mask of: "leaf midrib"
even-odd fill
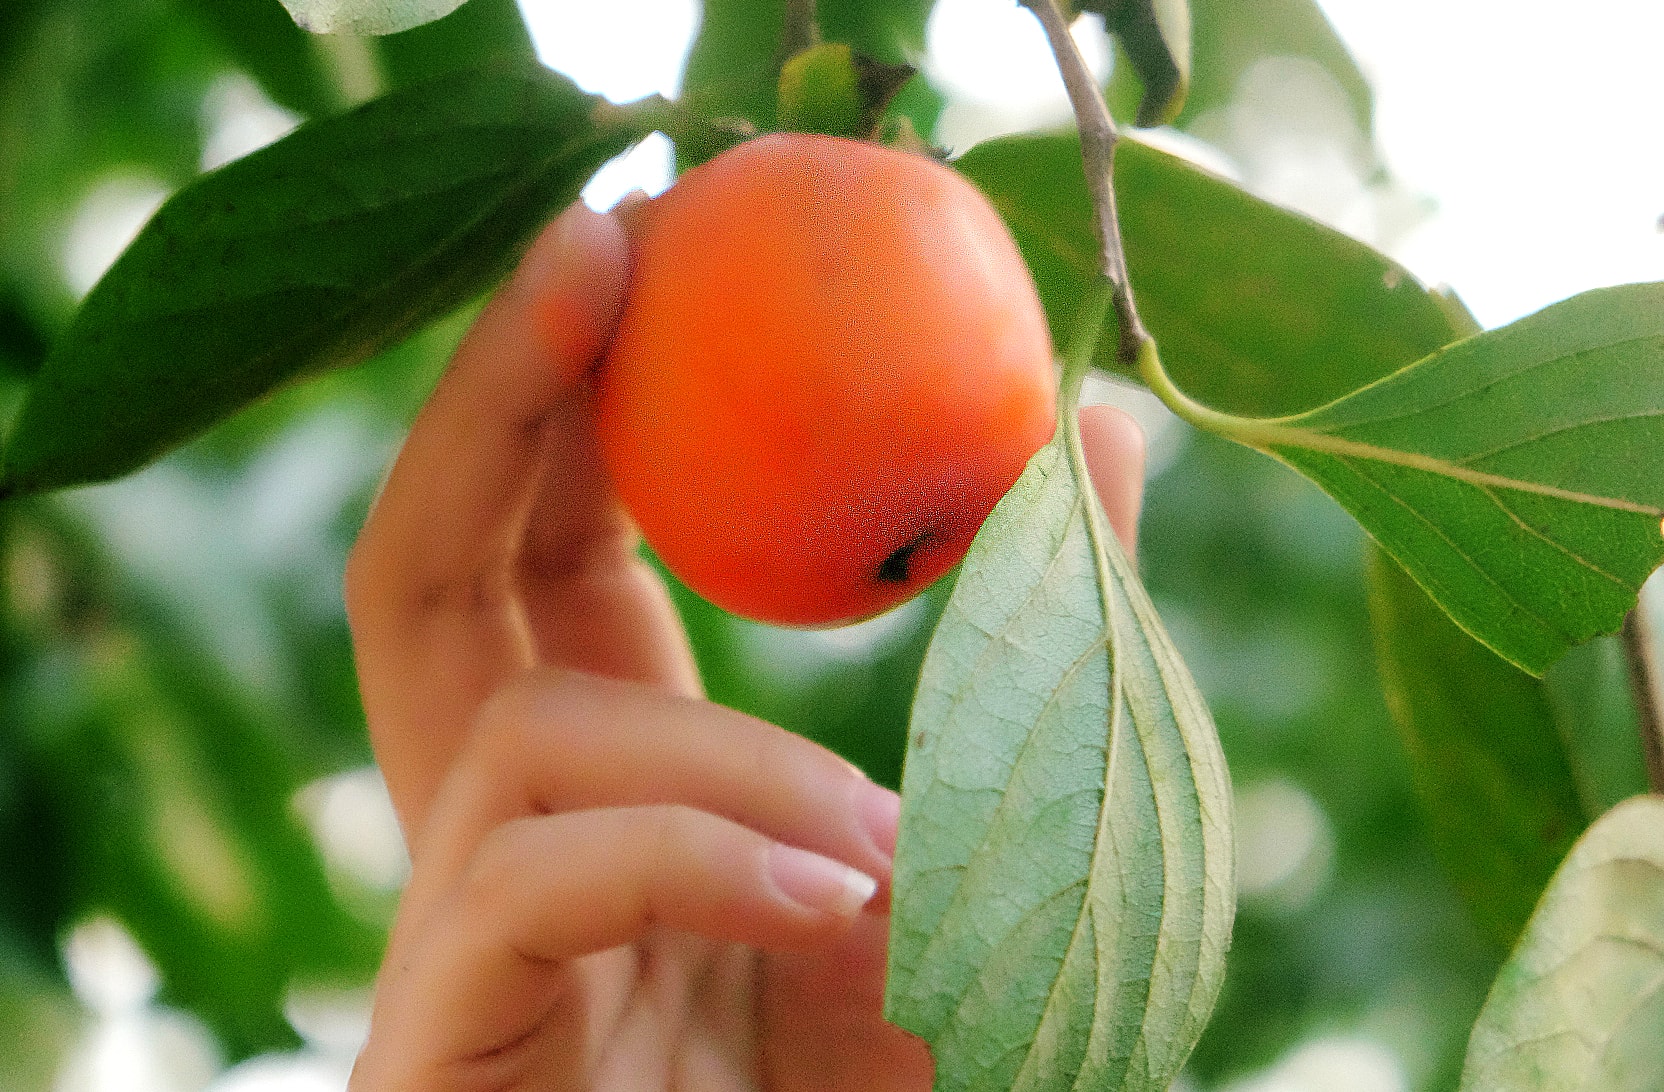
[[[1233,437],[1264,450],[1286,447],[1298,448],[1345,459],[1349,458],[1398,466],[1442,476],[1476,486],[1503,489],[1664,519],[1664,508],[1623,498],[1607,497],[1539,482],[1528,481],[1474,469],[1440,458],[1347,439],[1306,429],[1243,419],[1233,431]]]
[[[1535,360],[1527,360],[1522,366],[1499,375],[1491,376],[1478,385],[1460,391],[1441,401],[1412,407],[1400,413],[1389,413],[1383,416],[1338,422],[1333,426],[1338,429],[1358,428],[1399,422],[1442,409],[1553,364],[1577,360],[1591,354],[1618,350],[1647,341],[1658,341],[1663,335],[1657,332],[1605,343]],[[1464,343],[1459,343],[1421,360],[1415,361],[1328,404],[1278,421],[1284,424],[1310,419],[1341,409],[1345,403],[1367,393],[1373,393],[1395,382],[1402,382],[1408,374],[1421,368],[1430,360],[1443,360]]]
[[[1072,664],[1065,677],[1071,676],[1091,656],[1104,649],[1111,655],[1108,701],[1109,721],[1103,789],[1086,876],[1080,882],[1083,887],[1081,909],[1037,1017],[1036,1030],[1044,1026],[1053,1012],[1068,961],[1081,943],[1092,912],[1091,898],[1099,868],[1101,850],[1118,763],[1123,724],[1122,679],[1119,644],[1111,639],[1116,630],[1115,602],[1108,582],[1116,577],[1103,548],[1100,512],[1087,497],[1090,479],[1080,447],[1078,429],[1072,421],[1067,426],[1066,454],[1077,496],[1069,521],[1082,519],[1098,576],[1098,586],[1104,620],[1104,634]],[[1034,1056],[1034,1036],[1027,1042],[1029,1052],[1017,1074],[1020,1081]],[[1101,991],[1093,990],[1093,1025],[1103,998]],[[1102,955],[1095,947],[1092,953],[1095,968]],[[1083,1066],[1071,1087],[1078,1088]],[[1009,796],[1001,798],[1000,808],[1004,805]],[[1061,692],[1061,684],[1052,694]],[[1141,1022],[1139,1038],[1144,1034]]]

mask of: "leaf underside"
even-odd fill
[[[1499,974],[1472,1033],[1461,1083],[1462,1092],[1654,1092],[1664,1086],[1664,797],[1646,795],[1623,802],[1588,829],[1551,882],[1514,953]]]
[[[897,858],[886,1016],[933,1044],[939,1090],[1165,1089],[1189,1054],[1217,997],[1235,904],[1227,773],[1208,712],[1084,481],[1078,450],[1062,430],[990,516],[969,555],[923,668],[903,784],[904,816]]]
[[[1460,626],[1508,660],[1537,676],[1572,645],[1618,628],[1644,580],[1664,557],[1664,481],[1656,457],[1664,448],[1664,285],[1634,285],[1586,293],[1505,328],[1468,339],[1318,410],[1244,431],[1243,438],[1306,474],[1344,505]]]
[[[594,99],[547,69],[514,67],[471,71],[384,97],[352,112],[304,126],[282,140],[197,181],[168,201],[86,299],[66,335],[37,376],[7,446],[3,489],[25,493],[108,479],[135,469],[291,379],[364,360],[493,286],[552,212],[573,200],[596,167],[640,137],[627,120],[597,124]]]
[[[461,6],[464,0],[281,0],[298,26],[317,34],[343,33],[361,35],[386,35],[401,32],[442,18]]]

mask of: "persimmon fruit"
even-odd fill
[[[632,226],[633,266],[621,323],[598,374],[597,429],[606,467],[625,506],[663,562],[695,591],[736,615],[779,624],[819,627],[865,618],[909,599],[958,563],[988,513],[1054,431],[1056,384],[1047,324],[1026,266],[996,211],[970,182],[933,159],[867,142],[805,134],[772,134],[748,141],[691,170],[639,211]]]

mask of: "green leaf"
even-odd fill
[[[463,71],[488,66],[520,63],[529,66],[538,63],[534,45],[516,0],[470,0],[447,17],[403,32],[374,39],[372,45],[388,90],[398,90]]]
[[[927,654],[916,697],[903,782],[903,819],[896,863],[886,1017],[932,1044],[938,1090],[1167,1089],[1202,1031],[1220,988],[1234,907],[1229,781],[1211,719],[1089,485],[1071,412],[1054,440],[1036,456],[977,536]]]
[[[145,463],[290,379],[358,362],[492,286],[551,213],[573,200],[594,169],[638,138],[647,124],[638,115],[598,105],[563,78],[541,69],[477,71],[385,97],[349,113],[304,126],[290,136],[197,181],[168,202],[87,298],[68,333],[42,367],[9,442],[3,487],[17,492],[37,491],[116,477]]]
[[[1648,791],[1645,754],[1623,638],[1615,635],[1595,638],[1568,651],[1543,677],[1544,688],[1555,710],[1585,815],[1593,819],[1628,797]]]
[[[1115,182],[1128,262],[1142,317],[1160,344],[1164,364],[1182,389],[1214,408],[1257,416],[1292,413],[1326,402],[1424,356],[1450,340],[1450,326],[1439,306],[1405,269],[1352,238],[1251,196],[1200,167],[1126,139],[1117,148]],[[976,145],[954,164],[988,194],[1011,229],[1032,271],[1059,344],[1096,274],[1092,213],[1074,133],[1003,138]],[[1098,366],[1113,368],[1115,337],[1100,341]]]
[[[270,0],[182,0],[181,7],[203,23],[219,40],[233,61],[252,76],[276,103],[304,117],[326,116],[346,105],[341,91],[334,83],[317,41],[300,29]]]
[[[384,35],[400,32],[442,18],[458,8],[465,0],[282,0],[283,5],[300,28],[319,34]]]
[[[1435,851],[1477,921],[1503,949],[1513,946],[1544,887],[1587,822],[1553,702],[1544,682],[1528,675],[1469,637],[1395,564],[1378,549],[1370,549],[1367,571],[1370,609],[1377,642],[1377,659],[1389,708],[1403,738]]]
[[[1644,796],[1625,801],[1594,824],[1576,845],[1544,895],[1520,943],[1496,979],[1470,1040],[1461,1086],[1462,1092],[1652,1092],[1664,1086],[1664,797]]]
[[[1191,76],[1191,14],[1187,0],[1082,0],[1081,9],[1103,15],[1107,29],[1115,36],[1143,88],[1136,117],[1137,126],[1159,126],[1173,121],[1184,107]]]
[[[1664,479],[1656,471],[1664,430],[1664,285],[1635,285],[1586,293],[1503,328],[1462,341],[1328,406],[1289,418],[1228,424],[1204,411],[1195,422],[1268,452],[1306,474],[1341,502],[1462,628],[1516,665],[1537,676],[1572,645],[1619,628],[1643,581],[1664,557]]]

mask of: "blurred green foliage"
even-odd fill
[[[337,875],[310,838],[293,801],[304,784],[369,762],[338,578],[383,466],[467,321],[461,313],[355,370],[282,391],[133,480],[0,508],[0,1068],[12,1088],[45,1088],[79,1020],[58,951],[67,929],[94,912],[118,916],[162,969],[163,1000],[199,1014],[233,1059],[294,1044],[281,1002],[292,984],[365,984],[372,973],[392,900]],[[1397,1050],[1416,1090],[1454,1087],[1467,1031],[1504,952],[1475,926],[1437,862],[1376,674],[1365,606],[1362,532],[1316,489],[1265,458],[1177,426],[1178,455],[1151,484],[1139,555],[1154,597],[1213,707],[1238,787],[1292,786],[1316,808],[1300,873],[1244,895],[1221,1006],[1190,1067],[1202,1088],[1268,1064],[1311,1036],[1357,1032]],[[203,98],[218,76],[243,70],[278,104],[304,117],[331,113],[373,92],[493,56],[528,54],[529,42],[512,0],[474,0],[443,21],[379,42],[317,41],[298,34],[271,0],[8,0],[0,6],[0,426],[76,302],[58,267],[65,232],[83,195],[116,171],[179,187],[199,172]],[[712,697],[822,740],[895,785],[917,668],[946,590],[853,633],[792,634],[734,620],[675,586]],[[1264,4],[1253,34],[1233,30],[1226,4],[1197,2],[1191,115],[1221,102],[1253,55],[1298,47],[1336,74],[1367,129],[1368,90],[1310,0]],[[687,75],[687,95],[717,112],[769,125],[782,28],[776,0],[709,0]],[[920,60],[930,0],[821,0],[823,34],[890,64]],[[1567,706],[1623,721],[1611,658],[1596,649],[1551,690]],[[1608,747],[1570,758],[1589,794],[1610,803],[1634,778],[1633,753]],[[893,105],[929,134],[942,100],[921,77]],[[690,163],[710,149],[681,148]]]

